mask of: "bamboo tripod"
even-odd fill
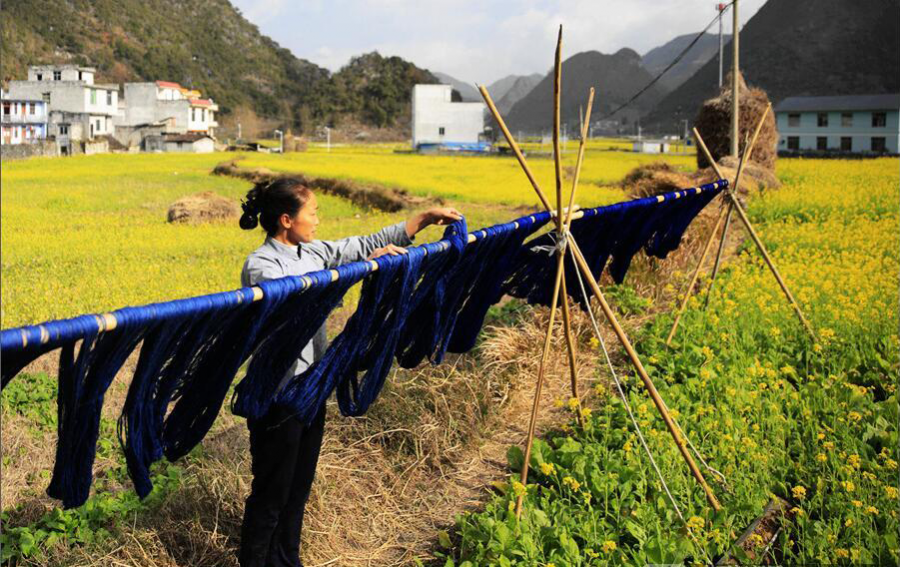
[[[575,196],[584,154],[595,89],[591,89],[581,130],[581,138],[569,201],[568,211],[564,221],[561,213],[555,217],[557,241],[557,266],[554,282],[549,321],[540,360],[520,480],[526,486],[546,363],[550,351],[558,304],[562,302],[562,316],[570,369],[572,396],[578,403],[578,418],[582,420],[575,362],[575,346],[571,334],[570,312],[567,302],[564,264],[567,252],[587,283],[639,376],[666,425],[691,473],[702,488],[709,503],[717,512],[722,508],[687,448],[684,438],[651,380],[632,345],[605,298],[576,241],[569,232]],[[562,26],[560,26],[558,41],[555,55],[553,135],[557,210],[562,211],[562,169],[560,147],[560,113]],[[535,178],[522,152],[506,125],[484,86],[478,86],[482,96],[539,199],[546,210],[551,211],[551,204]],[[520,518],[524,496],[519,495],[516,504],[516,515]]]
[[[738,216],[750,235],[759,252],[781,288],[789,304],[810,336],[815,340],[815,334],[798,304],[791,293],[737,198],[737,191],[745,165],[749,160],[765,120],[771,108],[771,103],[766,108],[755,129],[752,138],[745,145],[745,150],[741,156],[733,184],[723,192],[727,201],[726,206],[721,211],[714,227],[710,234],[697,265],[685,290],[684,295],[666,342],[667,346],[670,346],[694,288],[700,272],[723,219],[725,224],[721,237],[709,287],[707,291],[706,305],[708,305],[710,295],[719,270],[732,214],[737,211]],[[723,173],[713,158],[699,132],[694,127],[693,132],[699,148],[703,151],[708,161],[712,166],[719,180],[724,180]]]

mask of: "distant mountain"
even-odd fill
[[[471,84],[464,82],[444,73],[434,72],[433,75],[438,78],[442,84],[451,85],[461,96],[463,102],[482,102],[482,97],[475,87]]]
[[[498,94],[494,95],[494,90],[490,90],[501,81],[499,81],[493,85],[488,89],[492,96],[499,111],[504,115],[508,113],[516,103],[527,96],[541,81],[543,77],[539,74],[516,77],[514,81],[504,91],[503,87],[507,85],[500,85],[500,88],[496,88]],[[514,76],[510,76],[505,79],[501,79],[502,82]]]
[[[718,34],[705,33],[700,38],[689,50],[681,61],[674,65],[658,82],[669,91],[673,90],[679,86],[711,59],[718,56],[719,38]],[[663,71],[695,38],[697,34],[687,34],[675,38],[666,43],[647,52],[642,58],[642,65],[654,76]],[[730,35],[724,35],[723,42],[730,42]]]
[[[539,74],[526,75],[528,76],[518,75],[509,75],[490,84],[487,88],[493,100],[498,101],[502,99],[513,87],[518,82],[522,79],[526,81],[520,85],[520,88],[530,83],[532,87],[537,85],[543,77]]]
[[[226,0],[68,0],[5,0],[0,8],[0,58],[2,62],[2,80],[25,79],[28,65],[47,63],[72,63],[97,67],[99,82],[169,80],[198,89],[218,102],[223,119],[231,114],[253,112],[253,116],[300,131],[312,129],[317,124],[334,124],[348,117],[376,126],[401,124],[408,119],[410,95],[413,83],[438,83],[435,76],[397,57],[383,57],[375,53],[359,56],[336,74],[297,57],[265,35]]]
[[[813,3],[793,0],[769,0],[745,25],[740,34],[740,65],[747,84],[765,89],[774,105],[789,96],[807,96],[897,93],[900,89],[900,0],[817,0]],[[669,94],[642,122],[646,129],[660,132],[675,131],[681,119],[692,120],[704,100],[717,94],[718,64],[714,57],[678,88]],[[724,66],[727,70],[731,67],[731,41],[725,48]]]
[[[608,55],[595,51],[578,53],[563,62],[562,73],[561,122],[568,125],[570,132],[575,132],[580,122],[579,115],[580,110],[586,104],[589,88],[594,87],[596,91],[592,120],[596,120],[630,98],[653,79],[642,65],[640,56],[633,50],[625,48],[612,55]],[[532,132],[549,131],[552,124],[553,76],[550,72],[531,92],[513,106],[506,120],[511,129]],[[631,124],[660,101],[665,92],[655,84],[631,106],[612,117],[626,124]]]

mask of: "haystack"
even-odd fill
[[[702,105],[694,121],[694,125],[700,133],[712,156],[717,160],[730,155],[731,143],[731,128],[732,104],[731,77],[730,73],[718,96],[708,100]],[[740,104],[739,121],[739,151],[743,153],[746,137],[751,136],[769,102],[767,94],[759,88],[748,88],[742,76],[739,74],[739,100]],[[751,162],[761,166],[774,172],[777,155],[778,135],[774,113],[770,111],[763,125],[751,157]],[[697,152],[698,169],[709,167],[708,161],[702,152]]]
[[[203,192],[179,199],[170,206],[167,213],[167,222],[190,223],[197,223],[237,218],[240,213],[240,207],[236,202],[212,192]]]
[[[628,173],[620,183],[621,187],[634,198],[640,198],[653,196],[689,187],[694,184],[691,176],[678,170],[667,162],[654,162],[639,166]]]

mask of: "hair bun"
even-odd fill
[[[258,219],[259,211],[255,202],[256,201],[255,196],[248,196],[248,199],[243,201],[241,205],[243,213],[239,221],[239,226],[244,230],[251,230],[257,227],[259,223]]]

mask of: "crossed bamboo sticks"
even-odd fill
[[[709,236],[700,259],[684,292],[682,301],[666,341],[667,346],[671,344],[690,297],[719,227],[724,219],[725,225],[722,234],[706,298],[707,306],[720,265],[732,213],[737,212],[739,218],[746,228],[758,250],[772,273],[801,323],[812,338],[816,338],[813,330],[776,267],[773,261],[749,220],[737,197],[737,192],[745,164],[749,161],[763,124],[771,108],[769,103],[760,119],[749,142],[745,143],[745,150],[741,156],[733,184],[724,193],[727,202],[726,207],[722,209],[715,225]],[[693,132],[699,148],[702,150],[720,180],[724,179],[723,173],[709,151],[699,132],[694,127]]]
[[[568,231],[572,218],[572,208],[584,155],[587,132],[595,89],[591,89],[581,133],[581,139],[569,202],[569,208],[564,221],[561,214],[555,217],[558,244],[557,251],[557,267],[551,304],[550,316],[540,361],[521,474],[521,484],[526,485],[546,362],[550,349],[558,304],[562,302],[563,322],[570,368],[572,393],[580,408],[575,361],[575,346],[571,336],[570,315],[566,298],[564,262],[566,253],[570,254],[578,270],[583,274],[606,317],[636,370],[695,479],[701,486],[710,505],[717,511],[722,509],[688,450],[680,431],[672,419],[663,401],[646,371],[631,343],[606,300],[577,243]],[[553,135],[556,181],[557,210],[562,211],[562,170],[559,140],[562,36],[562,25],[560,27],[555,57],[554,80],[554,126]],[[514,139],[484,86],[478,86],[482,96],[543,206],[549,211],[551,207],[549,200],[539,185]],[[517,518],[521,515],[523,498],[521,494],[517,499],[516,508]],[[583,416],[579,410],[579,420]]]

